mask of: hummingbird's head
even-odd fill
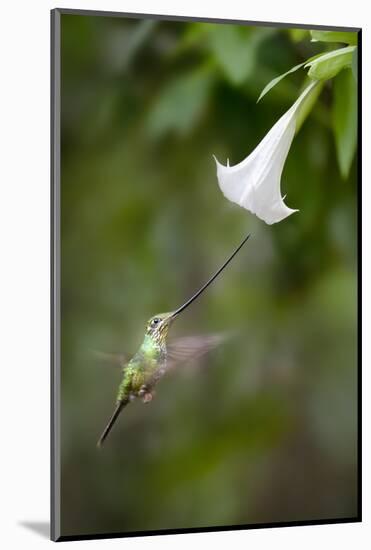
[[[168,312],[155,315],[148,321],[146,330],[146,334],[154,338],[161,344],[166,338],[168,331],[173,320],[173,312]]]

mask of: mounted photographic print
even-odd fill
[[[360,521],[360,371],[358,363],[359,313],[360,177],[359,132],[360,29],[127,14],[58,9],[52,11],[52,540],[64,540]]]

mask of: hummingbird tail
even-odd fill
[[[127,404],[129,399],[125,399],[119,402],[118,402],[114,411],[107,425],[97,443],[97,447],[101,447],[111,430],[122,410]]]

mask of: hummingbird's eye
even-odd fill
[[[152,327],[155,327],[160,321],[160,319],[158,318],[154,318],[151,323]]]

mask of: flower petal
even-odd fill
[[[279,119],[249,156],[235,166],[224,166],[214,157],[217,167],[217,176],[219,185],[225,197],[250,211],[268,224],[276,223],[297,211],[286,206],[281,196],[280,185],[281,174],[295,133],[296,117],[299,106],[310,91],[317,83],[313,82],[307,87],[288,111]]]

